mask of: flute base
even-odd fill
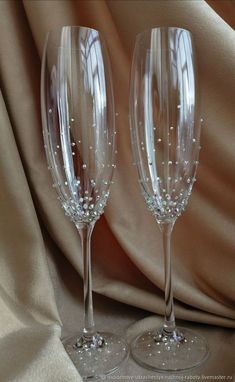
[[[63,341],[65,349],[80,374],[84,380],[98,379],[103,377],[116,371],[125,359],[127,359],[129,352],[128,346],[125,340],[121,337],[115,334],[103,332],[101,332],[91,337],[87,337],[83,334],[79,334],[68,338]]]
[[[209,352],[207,344],[204,338],[191,330],[183,328],[177,328],[171,335],[167,334],[162,328],[157,330],[148,331],[138,336],[131,344],[131,352],[135,361],[142,366],[149,369],[160,372],[166,372],[181,371],[191,369],[200,365],[207,359]]]

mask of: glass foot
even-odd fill
[[[116,334],[101,332],[92,337],[88,338],[82,334],[65,339],[63,342],[65,349],[84,380],[89,379],[96,379],[114,372],[118,369],[121,364],[127,357],[129,352],[128,350],[128,346],[124,339]]]
[[[142,366],[156,371],[163,372],[179,371],[193,368],[203,363],[208,356],[209,352],[207,344],[204,338],[189,329],[182,328],[178,328],[173,333],[173,335],[167,335],[163,330],[163,329],[148,331],[138,336],[131,344],[131,353],[136,362]]]

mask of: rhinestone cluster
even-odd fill
[[[184,192],[180,192],[179,196],[177,195],[173,197],[167,193],[162,196],[158,197],[154,195],[150,197],[143,189],[143,194],[144,198],[149,210],[151,211],[155,218],[158,223],[165,221],[172,221],[172,219],[175,219],[180,216],[185,209],[187,205],[191,192],[191,188]]]
[[[62,206],[65,211],[65,215],[69,216],[72,222],[77,223],[81,222],[85,223],[89,223],[94,222],[99,219],[104,210],[109,195],[109,191],[103,191],[101,196],[97,195],[96,197],[90,197],[87,195],[78,199],[78,201],[71,198],[69,200],[62,198],[64,197],[59,197]]]

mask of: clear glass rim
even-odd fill
[[[58,44],[53,41],[53,36],[55,36],[61,32],[62,30],[62,28],[66,28],[67,27],[72,29],[73,30],[81,30],[92,31],[96,33],[99,38],[102,42],[104,41],[102,35],[100,31],[94,28],[89,27],[80,25],[63,25],[60,27],[53,28],[49,30],[48,31],[46,35],[45,42],[44,41],[45,46],[53,46],[55,50],[56,49],[62,50],[67,48],[63,46],[59,43]],[[72,48],[72,50],[79,51],[79,48]]]
[[[172,29],[179,30],[183,31],[187,33],[192,37],[192,32],[188,29],[180,27],[174,26],[158,26],[160,27],[155,27],[146,29],[140,32],[136,35],[136,40],[140,38],[144,35],[149,33],[154,30],[168,30]]]
[[[84,29],[94,31],[98,33],[100,33],[100,31],[94,28],[88,27],[89,26],[77,25],[61,25],[63,26],[59,26],[48,30],[47,34],[49,35],[50,34],[58,32],[64,28],[68,27],[72,29]]]

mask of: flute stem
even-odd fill
[[[160,228],[162,232],[163,238],[164,260],[165,276],[165,319],[163,329],[167,335],[171,335],[176,330],[174,310],[173,295],[172,281],[171,260],[171,236],[173,228],[175,221],[170,222],[160,223]]]
[[[94,226],[94,224],[79,224],[77,227],[80,235],[82,247],[83,261],[83,274],[84,296],[84,327],[83,332],[86,337],[90,337],[94,336],[96,332],[95,329],[93,309],[92,288],[91,260],[91,252],[90,247],[91,241],[91,237]]]

